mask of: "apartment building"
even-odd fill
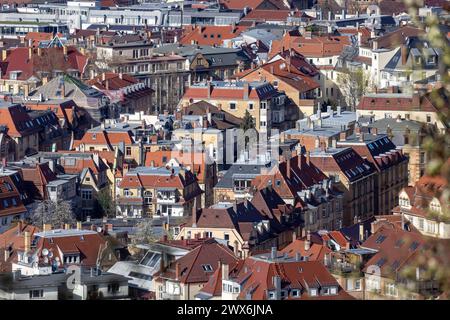
[[[118,186],[119,190],[117,197],[117,216],[137,218],[144,217],[165,217],[169,216],[180,217],[187,216],[200,205],[202,192],[192,171],[178,167],[171,167],[137,167],[129,170],[124,176]]]
[[[214,105],[223,110],[239,118],[243,118],[247,110],[254,120],[256,130],[262,132],[270,133],[270,129],[275,125],[283,122],[285,113],[286,94],[280,92],[269,83],[265,82],[233,82],[211,81],[213,82],[201,83],[192,85],[187,89],[180,102],[180,105],[196,102],[203,100]]]
[[[402,188],[408,186],[408,160],[404,155],[401,149],[395,146],[393,142],[385,135],[379,134],[368,134],[360,131],[361,128],[357,127],[353,135],[345,137],[341,136],[342,140],[337,141],[337,147],[350,147],[364,159],[370,162],[378,173],[374,183],[374,214],[388,214],[398,203],[398,194]]]

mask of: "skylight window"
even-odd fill
[[[386,238],[387,237],[383,235],[379,235],[381,236],[378,236],[375,242],[379,244],[381,244]]]
[[[213,270],[212,266],[209,264],[204,264],[206,265],[202,265],[202,269],[206,272],[212,272]]]
[[[419,247],[419,243],[415,241],[413,242],[412,242],[410,246],[410,250],[414,250],[417,249],[418,245]]]

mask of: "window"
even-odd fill
[[[9,201],[6,199],[4,199],[3,202],[4,207],[7,208],[9,207]]]
[[[84,200],[92,200],[92,191],[90,190],[81,190],[81,198]]]
[[[229,240],[229,235],[230,234],[226,233],[225,232],[224,237],[225,240]]]
[[[317,296],[317,289],[310,289],[310,296]]]
[[[272,291],[268,293],[269,297],[268,298],[272,300],[275,299],[275,292],[272,292]]]
[[[426,118],[426,122],[429,123],[431,122],[431,115],[428,115],[427,113]]]
[[[236,103],[232,102],[230,102],[229,106],[230,110],[236,110]]]
[[[120,287],[119,284],[115,283],[116,284],[108,284],[108,293],[112,293],[113,294],[119,292]]]
[[[296,289],[291,291],[293,292],[291,293],[292,297],[300,297],[300,290]]]
[[[324,287],[322,290],[323,295],[329,295],[330,292],[328,287]]]
[[[386,295],[389,296],[397,296],[397,289],[395,285],[396,284],[391,283],[386,285]]]
[[[212,272],[213,270],[212,266],[209,264],[204,264],[203,266],[202,264],[202,269],[206,272]]]
[[[126,154],[127,156],[131,156],[131,147],[126,147]]]
[[[266,121],[261,121],[260,124],[261,127],[266,127]]]
[[[420,218],[418,220],[419,222],[419,226],[417,227],[421,230],[424,230],[424,219]]]
[[[336,295],[337,293],[337,288],[335,287],[331,287],[330,292],[331,295]]]
[[[250,103],[248,104],[249,110],[253,110],[254,106],[254,104],[252,103]]]
[[[41,288],[40,290],[30,290],[29,293],[29,297],[30,299],[34,299],[43,298],[44,294],[44,292]]]
[[[260,104],[260,109],[266,109],[267,107],[267,102],[266,101],[262,101]]]
[[[354,286],[354,290],[361,290],[361,279],[355,279]]]

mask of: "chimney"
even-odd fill
[[[28,59],[31,59],[32,58],[33,50],[31,47],[29,48],[28,49]]]
[[[196,204],[197,197],[196,199],[195,197],[194,202],[192,209],[192,218],[191,216],[192,222],[192,227],[196,228],[197,226],[196,221],[197,223],[197,202]]]
[[[211,97],[211,95],[212,87],[213,87],[210,81],[208,81],[207,85],[208,93],[207,91],[207,95],[208,101]]]
[[[37,55],[40,56],[42,55],[42,50],[39,46],[37,49]]]
[[[297,239],[297,235],[295,231],[292,233],[292,242],[295,242]]]
[[[27,252],[31,250],[31,233],[27,231],[25,231],[24,234],[24,248],[25,252]]]
[[[318,149],[320,145],[320,140],[318,136],[316,136],[315,141],[315,148]]]
[[[403,65],[405,65],[407,61],[408,55],[408,50],[407,46],[403,44],[401,47],[401,57],[402,61],[401,59]]]
[[[270,256],[272,260],[275,260],[277,257],[277,248],[275,247],[271,247],[271,254]]]
[[[291,159],[286,159],[286,175],[289,180],[291,177]]]
[[[55,170],[55,165],[54,161],[49,161],[48,165],[50,170],[55,173],[56,173]]]
[[[119,73],[119,79],[123,79],[123,73]]]
[[[307,234],[306,239],[304,244],[304,248],[306,252],[307,251],[310,249],[311,243],[311,233],[309,229],[307,232]]]
[[[345,141],[346,139],[346,132],[340,132],[339,137],[339,141]]]
[[[3,49],[2,52],[2,61],[5,61],[6,60],[8,55],[8,51],[5,49]]]
[[[296,262],[300,262],[301,261],[301,257],[302,257],[300,252],[296,252],[295,255],[295,260]]]
[[[65,46],[63,46],[63,54],[66,55],[67,55],[67,47]]]
[[[364,225],[360,220],[359,225],[359,238],[360,242],[363,242],[365,240],[364,233]]]
[[[105,81],[106,79],[106,74],[104,71],[102,74],[102,81]]]
[[[337,106],[337,115],[340,116],[341,114],[341,106]]]
[[[244,82],[243,89],[244,93],[243,91],[244,95],[243,98],[244,100],[248,100],[249,92],[249,86],[248,82]]]
[[[82,230],[82,222],[81,221],[77,221],[77,230]]]
[[[65,230],[69,230],[70,228],[70,224],[66,224],[68,223],[64,224],[64,228]]]
[[[227,264],[222,264],[222,280],[228,280],[229,278],[229,265]]]
[[[44,224],[43,226],[43,230],[44,232],[49,231],[53,230],[52,229],[52,225],[50,224]]]
[[[177,262],[175,265],[175,278],[176,276],[175,280],[179,280],[180,274],[180,264]]]

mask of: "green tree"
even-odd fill
[[[246,112],[243,118],[243,120],[240,126],[240,128],[246,131],[249,129],[255,128],[255,122],[253,117],[249,112],[247,109]]]
[[[106,216],[112,218],[116,216],[116,208],[114,200],[112,198],[109,188],[103,188],[97,195],[97,201],[99,209],[102,215],[102,216]]]

